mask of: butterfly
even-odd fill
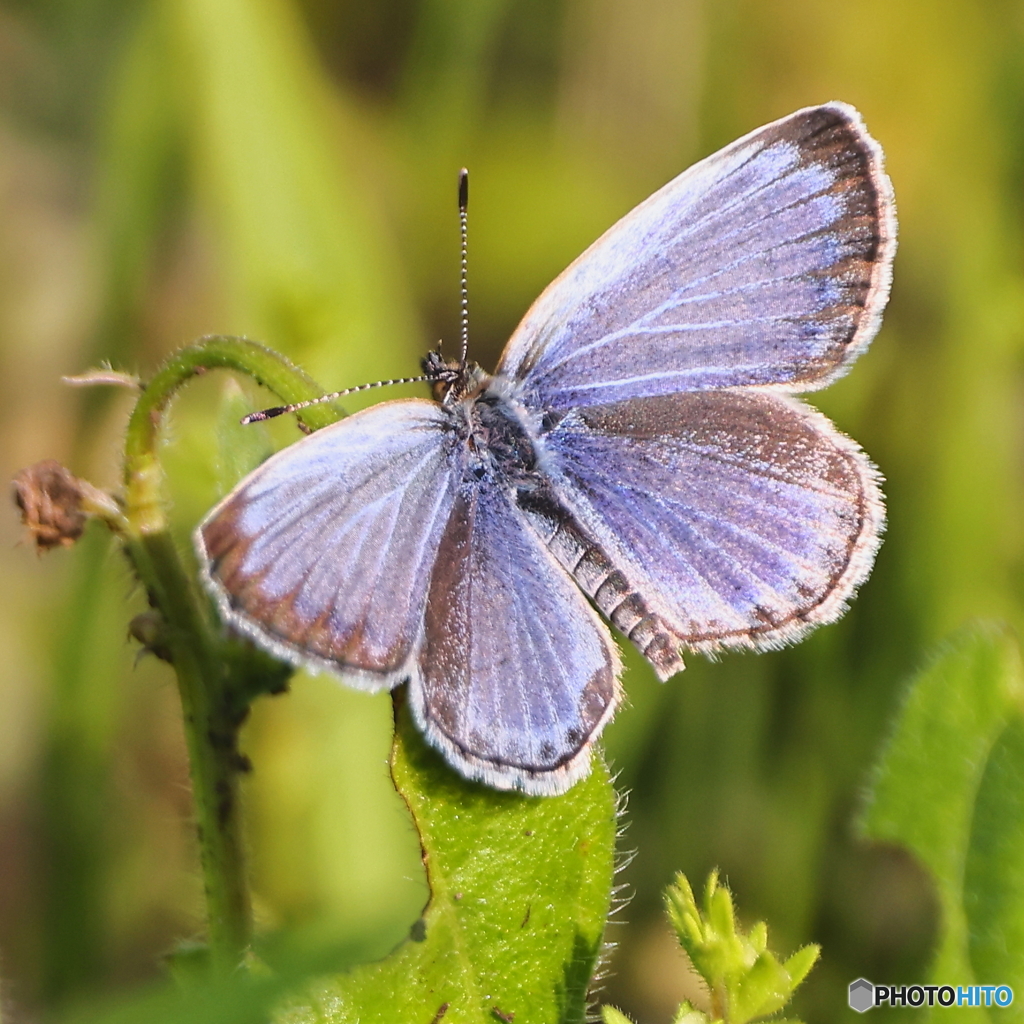
[[[465,777],[532,795],[562,794],[589,770],[591,747],[622,701],[620,655],[606,621],[633,643],[663,681],[683,669],[682,652],[778,648],[839,617],[872,566],[885,518],[878,473],[860,447],[794,394],[822,388],[843,374],[876,334],[888,295],[896,235],[894,202],[881,151],[852,106],[833,103],[804,109],[758,129],[689,168],[621,219],[547,287],[517,326],[492,375],[464,360],[446,364],[436,351],[423,360],[438,400],[394,400],[361,411],[282,450],[250,474],[207,515],[194,534],[204,582],[227,623],[279,657],[374,692],[407,681],[410,710],[427,740]]]

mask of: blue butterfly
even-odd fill
[[[205,582],[227,623],[294,664],[335,673],[357,689],[380,690],[407,681],[410,709],[428,741],[468,778],[534,795],[561,794],[588,771],[591,746],[621,701],[619,652],[602,616],[637,647],[662,680],[683,669],[682,652],[777,648],[838,617],[871,568],[885,518],[877,471],[858,446],[793,394],[824,387],[843,373],[874,337],[888,296],[896,233],[893,197],[879,148],[852,107],[834,102],[800,111],[754,131],[684,172],[614,225],[541,294],[513,334],[492,376],[473,364],[423,360],[439,400],[392,400],[351,416],[283,450],[244,479],[202,522],[194,535]]]

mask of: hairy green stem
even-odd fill
[[[125,445],[126,547],[151,602],[162,616],[161,646],[175,667],[182,706],[208,914],[210,956],[214,969],[222,973],[237,969],[252,938],[252,921],[239,802],[239,777],[248,764],[238,751],[238,733],[252,695],[261,689],[251,680],[252,665],[228,656],[228,649],[211,622],[208,605],[186,571],[168,529],[162,471],[156,451],[161,417],[175,391],[191,378],[213,368],[228,368],[247,374],[289,403],[315,398],[323,393],[312,380],[278,354],[243,339],[214,335],[174,354],[145,388],[130,418]],[[338,414],[324,404],[303,411],[304,421],[313,429],[333,421]]]
[[[167,527],[162,509],[162,473],[157,459],[156,444],[161,416],[174,392],[189,379],[215,368],[232,369],[247,375],[276,393],[288,404],[320,397],[324,392],[312,379],[279,354],[248,340],[229,336],[209,336],[173,354],[145,388],[134,409],[127,429],[125,455],[126,501],[138,532],[157,532]],[[338,414],[327,403],[310,407],[296,415],[309,427],[315,430],[337,420]]]
[[[251,939],[252,920],[239,806],[239,769],[242,762],[236,745],[240,719],[226,690],[226,671],[217,656],[215,639],[169,533],[165,530],[129,539],[128,550],[138,574],[164,621],[163,647],[168,651],[177,677],[190,770],[207,910],[211,961],[215,969],[224,973],[238,966]]]

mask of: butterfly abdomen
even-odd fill
[[[625,635],[651,664],[663,680],[684,669],[677,638],[639,592],[630,583],[622,571],[616,569],[601,546],[589,538],[568,511],[546,487],[519,491],[516,500],[555,558],[569,573],[580,588],[606,617]]]

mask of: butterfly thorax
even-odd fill
[[[449,413],[451,426],[459,449],[463,478],[467,483],[489,478],[500,486],[513,490],[532,489],[542,481],[538,468],[537,432],[528,413],[510,392],[508,381],[481,372],[472,381],[472,389],[458,401],[442,401],[442,405]]]

